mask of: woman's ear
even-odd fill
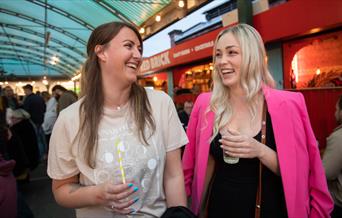
[[[94,51],[95,49],[95,53],[100,60],[104,62],[105,62],[107,58],[106,59],[105,51],[104,47],[101,45],[96,45]]]

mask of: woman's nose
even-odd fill
[[[137,48],[134,49],[134,55],[133,53],[134,57],[135,58],[141,58],[142,56],[141,50]]]
[[[227,55],[223,55],[220,60],[221,65],[222,64],[226,64],[229,63],[229,57]]]

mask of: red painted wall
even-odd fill
[[[281,4],[264,12],[254,16],[253,21],[255,27],[260,33],[265,42],[273,41],[284,38],[297,36],[308,33],[316,28],[324,29],[341,26],[342,24],[342,0],[291,0],[286,3]]]
[[[335,110],[335,106],[339,96],[342,94],[342,88],[336,88],[332,89],[322,89],[300,90],[295,90],[300,92],[304,95],[312,127],[316,137],[319,142],[321,149],[324,149],[326,145],[326,139],[337,125],[336,124],[335,115],[334,117]]]

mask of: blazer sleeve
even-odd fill
[[[185,147],[184,153],[182,159],[183,168],[185,183],[186,192],[189,197],[191,194],[191,189],[192,185],[195,166],[196,151],[197,143],[196,139],[199,117],[200,105],[201,100],[201,96],[199,96],[196,101],[194,105],[193,109],[191,113],[187,129],[187,134],[189,142]]]
[[[333,208],[333,201],[328,190],[327,184],[323,167],[319,152],[318,146],[311,126],[305,102],[303,95],[299,93],[301,105],[300,106],[302,114],[303,125],[305,129],[307,146],[308,151],[309,155],[309,167],[310,171],[309,180],[310,210],[310,218],[328,218]]]

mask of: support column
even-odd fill
[[[252,1],[248,0],[237,0],[238,18],[238,22],[241,23],[245,23],[250,25],[253,26],[253,10]]]
[[[173,89],[174,85],[173,76],[173,72],[170,70],[168,70],[167,73],[168,89],[168,93],[171,98],[173,98],[174,91]]]

